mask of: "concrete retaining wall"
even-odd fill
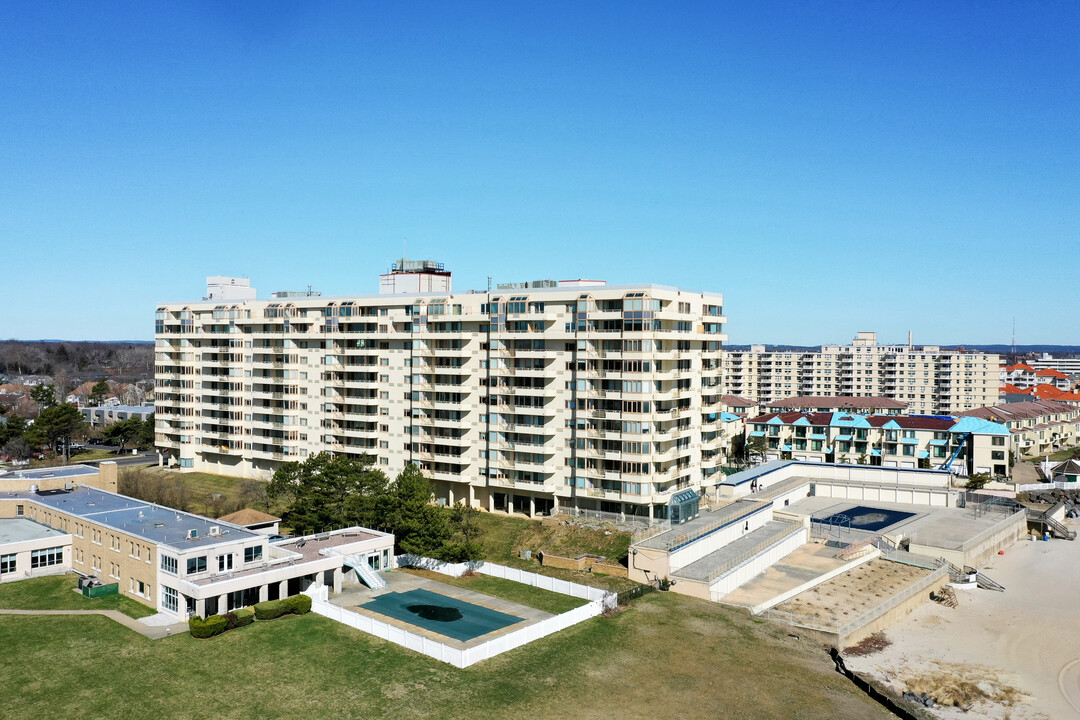
[[[913,504],[940,507],[948,507],[952,505],[952,492],[946,488],[933,488],[902,485],[852,484],[844,482],[815,480],[814,485],[814,496],[827,497],[868,502],[887,502],[901,504]]]
[[[951,475],[946,471],[861,465],[819,463],[806,461],[786,461],[773,467],[764,466],[759,470],[755,468],[732,476],[719,485],[719,495],[726,497],[740,497],[749,493],[749,485],[754,478],[768,486],[795,477],[806,477],[815,482],[831,480],[860,484],[925,486],[929,487],[946,488],[950,487]],[[734,483],[731,478],[738,478]]]
[[[668,573],[673,573],[680,568],[690,564],[721,548],[750,531],[760,528],[772,518],[771,506],[765,505],[751,514],[734,521],[730,524],[696,540],[668,554]],[[748,522],[749,528],[745,529]]]
[[[763,572],[768,568],[807,542],[808,538],[808,528],[802,527],[796,532],[734,569],[730,572],[714,581],[709,588],[710,600],[719,601],[726,595]]]
[[[942,557],[960,567],[964,565],[977,566],[1001,550],[1006,550],[1027,535],[1027,527],[1026,512],[1020,510],[966,542],[961,547],[939,547],[922,541],[916,536],[910,539],[909,548],[910,552],[934,558]]]

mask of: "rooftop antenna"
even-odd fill
[[[1017,360],[1015,337],[1015,314],[1012,318],[1012,328],[1011,351],[1011,355],[1012,363],[1015,364]]]

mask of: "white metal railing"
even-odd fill
[[[616,593],[585,585],[502,565],[482,561],[475,563],[447,563],[429,558],[409,555],[401,555],[394,558],[395,567],[416,567],[455,577],[459,577],[470,570],[494,577],[508,580],[569,596],[600,602],[604,607],[613,608],[617,600]]]
[[[616,524],[645,526],[652,527],[665,526],[670,527],[668,521],[644,516],[584,509],[570,506],[559,506],[556,511],[556,515],[594,520]]]
[[[786,523],[787,527],[781,528],[757,543],[751,548],[709,573],[705,579],[706,584],[710,584],[722,576],[740,567],[758,555],[783,542],[802,531],[803,527],[794,523]],[[678,570],[672,573],[678,576]]]
[[[822,621],[799,614],[772,608],[762,613],[766,617],[800,627],[836,634],[841,641],[853,632],[864,626],[936,583],[949,574],[949,568],[943,565],[923,578],[887,600],[865,611],[855,618],[841,625]]]

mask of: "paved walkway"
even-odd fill
[[[149,626],[116,610],[34,610],[0,609],[0,615],[101,615],[109,618],[150,639],[157,639],[180,633],[187,632],[189,628],[187,622],[164,625]]]

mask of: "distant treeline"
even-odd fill
[[[140,379],[153,375],[154,349],[152,344],[123,342],[48,341],[36,342],[14,340],[0,341],[0,372],[11,375],[77,376],[81,377],[106,376],[118,380]]]

